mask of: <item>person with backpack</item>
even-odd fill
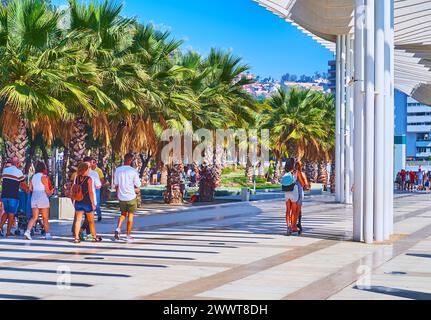
[[[75,213],[74,236],[74,243],[80,243],[80,239],[79,234],[83,217],[85,215],[88,221],[90,231],[93,237],[93,242],[100,242],[102,239],[96,235],[96,230],[94,218],[94,212],[96,209],[95,195],[93,189],[93,182],[90,176],[90,166],[88,162],[82,162],[78,165],[77,174],[71,189],[70,194],[71,199],[74,201]]]
[[[286,217],[287,233],[288,237],[291,233],[299,233],[299,230],[297,226],[298,218],[298,201],[300,201],[300,192],[297,181],[298,177],[296,169],[296,163],[293,158],[289,158],[286,162],[285,167],[285,175],[281,178],[282,189],[285,193],[286,209]]]
[[[49,198],[53,193],[54,189],[47,174],[47,170],[46,166],[44,162],[38,161],[35,168],[35,173],[32,178],[30,184],[29,189],[32,194],[31,199],[31,203],[32,217],[29,221],[27,225],[27,229],[23,236],[28,240],[32,240],[31,231],[38,218],[40,213],[42,214],[43,224],[45,235],[45,240],[50,240],[53,238],[49,232],[49,219],[50,203]]]

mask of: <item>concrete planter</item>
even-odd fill
[[[52,197],[50,200],[50,219],[54,219],[58,220],[65,219],[74,218],[75,210],[72,202],[70,198],[64,197]]]

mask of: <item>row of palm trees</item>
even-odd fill
[[[262,113],[258,116],[258,127],[271,130],[270,147],[275,158],[275,176],[272,182],[277,182],[281,174],[281,160],[287,156],[302,159],[305,164],[305,172],[310,182],[323,183],[326,188],[328,181],[328,175],[327,171],[328,163],[335,163],[334,157],[335,137],[335,103],[333,95],[317,91],[293,88],[288,91],[280,90],[267,101]],[[335,170],[331,170],[332,180],[335,173]]]
[[[150,158],[158,161],[167,179],[166,201],[170,203],[182,202],[178,181],[183,166],[178,164],[166,166],[161,162],[160,152],[165,143],[160,138],[163,130],[170,128],[181,130],[188,128],[226,129],[262,127],[271,129],[271,149],[278,162],[288,154],[326,163],[332,147],[333,129],[332,98],[322,93],[293,89],[288,92],[281,90],[272,98],[260,104],[242,89],[252,81],[240,76],[250,68],[229,52],[214,49],[205,57],[193,51],[181,52],[182,42],[172,38],[169,33],[156,30],[152,25],[143,25],[134,19],[121,16],[122,5],[108,0],[83,4],[74,0],[69,0],[69,8],[62,13],[43,0],[12,0],[5,6],[0,6],[0,91],[1,131],[7,157],[16,156],[29,167],[38,146],[46,160],[52,145],[64,149],[64,171],[68,176],[76,169],[78,161],[91,150],[98,150],[98,158],[106,171],[109,157],[113,160],[129,151],[138,154],[139,169],[143,176]],[[211,200],[220,180],[223,150],[208,147],[205,153],[206,161],[202,168],[202,194],[207,195],[204,200]]]

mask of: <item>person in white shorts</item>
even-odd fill
[[[46,239],[51,241],[52,237],[49,231],[49,213],[50,205],[49,196],[51,196],[53,192],[53,188],[49,178],[47,175],[47,170],[44,162],[39,161],[36,165],[35,172],[31,180],[30,186],[30,190],[32,194],[31,200],[32,216],[27,225],[27,229],[23,236],[28,240],[32,240],[31,234],[31,230],[36,222],[38,218],[40,213],[42,214],[43,224]]]
[[[296,161],[292,158],[288,158],[285,165],[285,170],[286,174],[291,173],[295,179],[295,185],[293,191],[289,191],[285,192],[286,211],[286,215],[287,235],[290,235],[291,232],[295,233],[299,231],[297,226],[298,216],[298,203],[301,198],[300,190],[298,184],[298,178],[296,168]]]

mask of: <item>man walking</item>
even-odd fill
[[[25,179],[23,174],[21,170],[19,169],[20,163],[19,159],[17,157],[13,157],[10,162],[10,166],[5,167],[2,174],[2,192],[1,197],[3,205],[4,211],[0,224],[0,235],[3,236],[3,227],[7,219],[8,223],[7,232],[6,236],[13,236],[11,231],[13,225],[15,221],[15,215],[17,214],[19,206],[19,189],[20,185]]]
[[[124,156],[124,164],[116,169],[114,177],[114,183],[116,187],[117,195],[119,200],[121,215],[118,221],[117,228],[115,231],[114,240],[120,240],[121,227],[125,219],[127,218],[127,242],[132,243],[134,239],[130,236],[133,225],[134,214],[137,209],[137,194],[140,190],[141,183],[138,171],[131,166],[134,160],[134,154],[129,153]]]

